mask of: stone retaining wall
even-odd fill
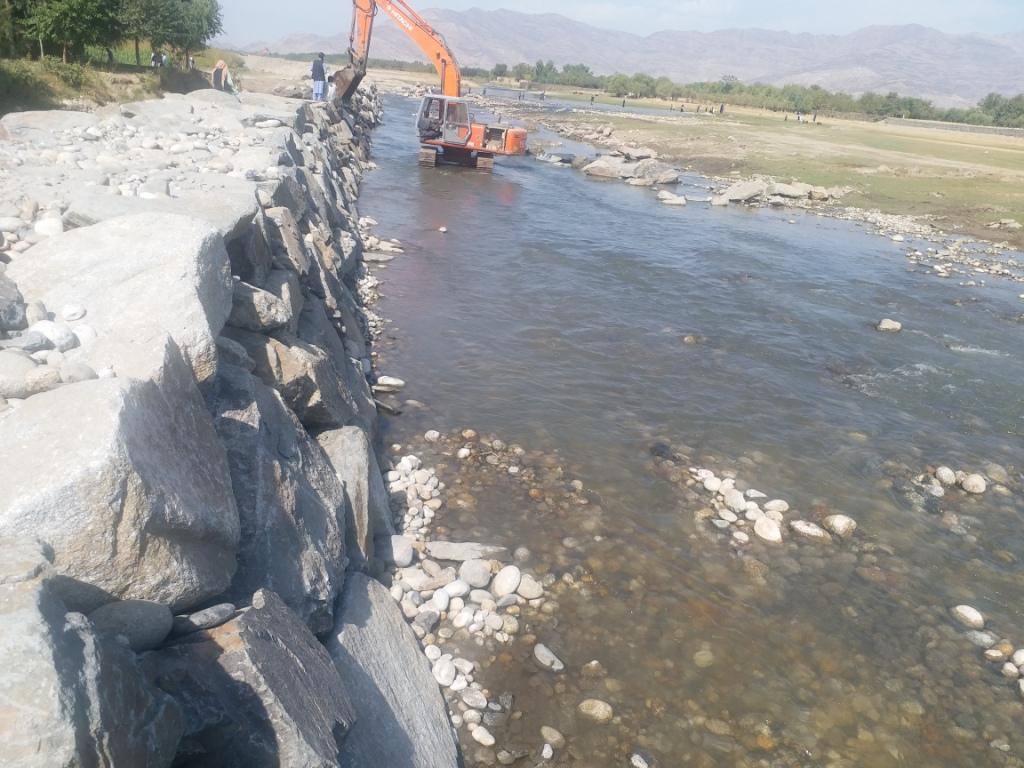
[[[370,384],[370,336],[355,290],[363,255],[355,201],[381,105],[373,87],[356,95],[350,110],[254,93],[238,98],[214,91],[110,107],[96,112],[11,113],[0,121],[0,626],[3,765],[345,765],[396,741],[427,745],[415,752],[415,766],[454,766],[458,749],[444,716],[414,724],[419,733],[400,733],[409,719],[382,715],[373,723],[357,723],[350,695],[365,696],[376,679],[403,680],[405,660],[417,648],[393,602],[368,597],[375,584],[346,574],[374,568],[374,539],[395,533],[373,448],[377,415]],[[435,714],[445,706],[435,686],[409,683],[379,699]],[[346,733],[358,726],[358,756],[347,755]]]

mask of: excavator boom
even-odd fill
[[[375,15],[382,10],[415,42],[435,67],[441,79],[441,93],[431,93],[423,99],[417,117],[417,129],[421,146],[419,163],[425,166],[434,166],[440,159],[486,170],[492,168],[494,155],[523,155],[526,151],[526,131],[522,128],[479,123],[472,118],[468,101],[461,98],[461,74],[455,58],[443,37],[403,0],[353,0],[353,13],[349,51],[350,63],[334,75],[336,90],[342,101],[347,102],[355,92],[366,73]]]
[[[443,36],[435,30],[413,9],[403,0],[353,0],[353,15],[350,36],[349,54],[351,63],[337,74],[335,81],[337,90],[343,101],[348,101],[355,92],[366,73],[374,19],[379,9],[384,11],[417,45],[433,64],[441,79],[441,91],[445,96],[461,97],[461,73],[457,63]]]

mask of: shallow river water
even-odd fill
[[[662,766],[828,765],[845,766],[1024,765],[1024,708],[1016,681],[1005,679],[948,611],[964,602],[981,610],[994,637],[1022,647],[1024,370],[1021,286],[992,280],[970,287],[914,267],[900,245],[848,223],[797,212],[660,206],[651,191],[593,179],[528,158],[498,161],[493,176],[455,168],[418,169],[410,100],[391,98],[373,147],[379,169],[366,177],[359,208],[379,221],[378,235],[399,238],[407,251],[376,273],[383,282],[379,312],[392,321],[380,346],[382,370],[409,382],[401,397],[421,402],[387,424],[386,441],[415,446],[424,429],[472,429],[524,447],[587,488],[582,500],[567,505],[541,504],[499,484],[481,485],[472,506],[438,516],[454,538],[528,547],[542,567],[575,583],[556,592],[557,610],[535,631],[567,664],[561,680],[527,665],[498,665],[481,676],[512,691],[522,715],[507,736],[535,750],[541,724],[556,726],[569,740],[550,765],[625,766],[633,749],[642,748]],[[694,482],[690,468],[704,468],[788,503],[782,544],[738,542],[706,520],[713,495]],[[860,524],[851,540],[809,543],[787,530],[790,519],[819,520],[841,510]],[[940,465],[988,475],[988,491],[977,497],[949,487],[939,499],[914,479]],[[582,721],[575,706],[589,696],[611,703],[617,719],[605,726]],[[893,335],[873,329],[883,316],[901,321],[904,331]]]

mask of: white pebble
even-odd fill
[[[970,605],[960,604],[951,609],[952,615],[959,623],[968,628],[978,630],[983,629],[985,622],[983,615],[976,609]]]

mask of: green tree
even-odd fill
[[[120,39],[123,31],[120,0],[45,0],[32,7],[27,26],[40,40],[53,42],[61,48],[63,62],[67,63],[72,53],[81,54],[87,45],[111,46]]]
[[[500,78],[508,76],[508,65],[506,64],[500,63],[495,65],[492,71],[493,78]]]
[[[606,82],[606,91],[617,97],[627,96],[631,91],[631,78],[622,74],[616,74],[609,77]]]
[[[181,52],[186,63],[190,53],[204,48],[209,41],[223,30],[221,10],[218,0],[163,0],[164,3],[171,3],[171,8],[177,14],[166,29],[156,29],[151,39],[156,46],[169,45]]]
[[[655,83],[655,94],[660,98],[668,100],[674,98],[677,90],[676,84],[670,79],[666,77],[659,77]]]
[[[534,68],[525,63],[519,63],[514,66],[512,70],[512,75],[515,80],[526,80],[531,78],[533,74]]]
[[[142,40],[165,39],[169,37],[176,21],[181,4],[178,0],[122,0],[122,19],[125,36],[134,43],[136,65],[141,66],[141,58],[140,45]]]

